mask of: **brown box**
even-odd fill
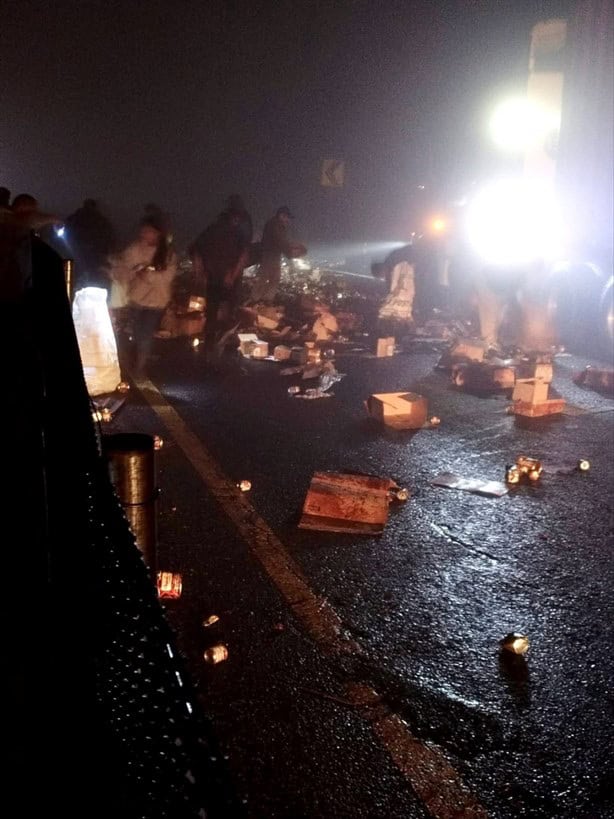
[[[527,417],[539,417],[563,413],[565,406],[565,400],[561,398],[553,398],[540,403],[534,403],[519,401],[515,401],[512,406],[512,410],[514,414]]]
[[[376,357],[389,357],[394,355],[395,339],[394,337],[384,337],[377,339],[376,353]]]
[[[289,359],[291,355],[291,348],[287,346],[283,345],[277,345],[273,350],[273,355],[276,361],[285,361]]]
[[[251,357],[255,359],[262,359],[267,357],[269,353],[269,347],[268,343],[264,341],[258,340],[253,346],[251,350]]]
[[[484,360],[485,346],[483,342],[473,339],[459,339],[452,347],[450,352],[452,359],[463,359],[480,362]]]
[[[372,394],[366,403],[370,416],[395,429],[418,429],[424,426],[427,416],[427,401],[423,396],[409,392],[398,392],[396,393]]]
[[[242,355],[246,356],[250,356],[252,352],[254,346],[259,340],[256,334],[252,333],[238,333],[239,343],[239,349]]]
[[[534,379],[517,379],[512,396],[512,400],[532,404],[540,404],[548,400],[549,384],[545,382]]]
[[[320,472],[315,472],[305,499],[299,524],[299,528],[324,531],[369,534],[381,533],[388,519],[389,507],[389,491],[397,486],[389,479],[368,476]]]
[[[539,362],[530,361],[532,362],[521,362],[518,366],[518,377],[521,379],[533,379],[547,383],[551,383],[553,379],[553,363]]]

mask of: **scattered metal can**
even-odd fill
[[[209,648],[204,652],[203,657],[206,662],[213,665],[225,661],[228,657],[228,650],[226,646],[219,644],[221,645],[216,645]]]
[[[410,495],[409,489],[405,488],[399,488],[394,493],[394,497],[399,501],[407,501]]]
[[[577,466],[578,470],[582,472],[586,472],[590,470],[590,461],[587,459],[580,459],[578,462]]]
[[[196,349],[197,348],[199,347],[201,342],[199,338],[197,337],[196,337],[192,339],[191,344],[192,348]]]
[[[121,380],[116,389],[116,390],[121,393],[125,393],[129,391],[130,389],[130,385],[126,382]]]
[[[220,619],[218,615],[212,614],[204,620],[202,622],[202,626],[206,628],[207,628],[213,625],[218,622],[219,622]]]
[[[429,420],[429,424],[432,426],[436,426],[440,425],[441,421],[441,419],[440,418],[436,416],[432,416]]]
[[[509,484],[518,484],[520,481],[521,473],[516,464],[506,466],[505,481]]]
[[[334,359],[336,354],[335,350],[331,348],[331,349],[324,350],[323,354],[323,358],[327,360],[329,360]]]
[[[162,599],[177,599],[181,596],[182,590],[182,575],[179,573],[161,571],[157,573],[157,582],[158,596]]]
[[[102,421],[102,415],[101,411],[95,409],[92,413],[92,418],[95,423],[98,423]]]
[[[154,450],[160,451],[159,450],[163,448],[164,442],[164,441],[162,437],[158,435],[154,435]]]
[[[251,490],[252,486],[251,481],[247,480],[242,480],[239,484],[237,484],[238,488],[243,492],[246,492]]]
[[[529,637],[523,634],[514,632],[506,635],[501,641],[501,645],[503,649],[517,655],[524,655],[528,651],[530,644]]]
[[[517,458],[516,465],[520,472],[526,475],[531,481],[535,481],[539,479],[543,470],[543,466],[539,460],[522,455]]]
[[[295,385],[296,386],[290,386],[287,391],[289,395],[296,395],[300,393],[301,392],[301,388],[299,386]]]
[[[110,422],[112,419],[112,415],[111,411],[108,407],[104,407],[106,408],[103,408],[100,414],[101,414],[102,421],[106,423]]]

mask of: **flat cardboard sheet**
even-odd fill
[[[500,497],[508,493],[509,489],[506,483],[497,481],[486,481],[479,479],[466,478],[450,473],[442,473],[430,481],[432,485],[437,486],[456,489],[486,496],[493,497]]]

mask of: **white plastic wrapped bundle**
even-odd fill
[[[94,396],[113,392],[121,380],[116,341],[107,305],[107,291],[101,288],[87,287],[76,292],[73,303],[73,319],[79,346],[85,379],[89,395]]]

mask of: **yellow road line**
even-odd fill
[[[177,412],[166,400],[150,380],[137,380],[137,386],[226,514],[234,523],[252,553],[259,561],[307,633],[328,654],[364,653],[360,645],[346,635],[339,617],[326,600],[316,595],[310,588],[305,577],[282,543],[255,510],[241,491],[226,478],[215,460]],[[383,705],[377,692],[369,685],[351,683],[346,688],[347,697],[366,721],[434,819],[485,819],[487,812],[473,797],[441,751],[416,739],[402,720]]]

